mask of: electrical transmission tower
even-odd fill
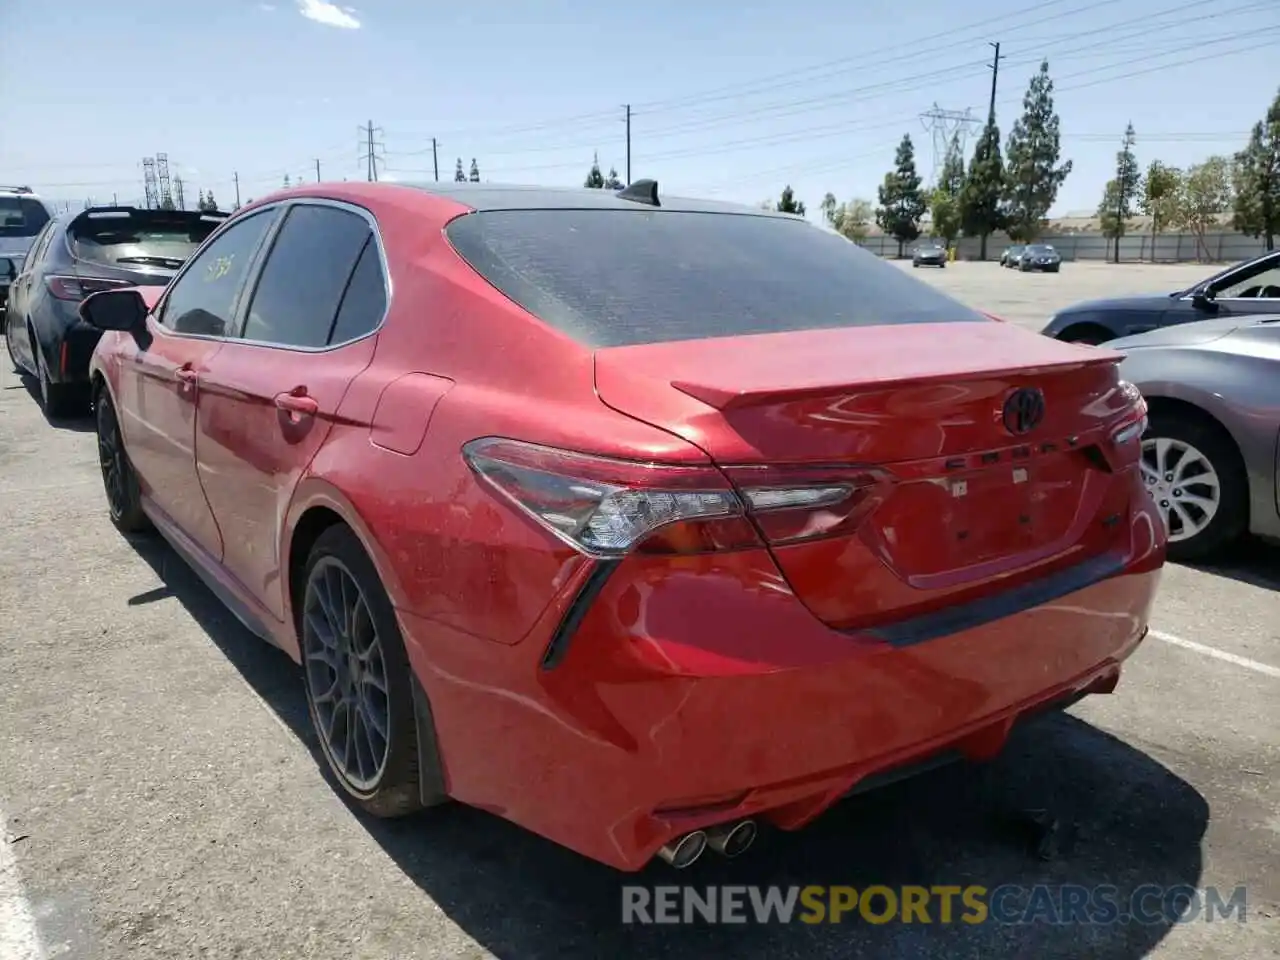
[[[920,115],[924,128],[932,135],[933,165],[930,179],[935,181],[939,174],[949,148],[953,140],[957,141],[963,157],[965,150],[967,137],[971,130],[976,130],[981,127],[981,121],[973,116],[969,107],[962,111],[942,109],[935,101],[931,109]]]
[[[178,210],[185,210],[184,185],[181,176],[175,176],[173,179],[173,185],[174,201]]]
[[[159,204],[162,209],[171,209],[173,205],[173,199],[166,153],[157,153],[155,158],[157,179],[159,187]]]
[[[372,182],[377,182],[379,164],[385,165],[385,161],[377,152],[385,147],[375,136],[383,132],[381,128],[375,127],[370,119],[367,126],[363,125],[358,128],[362,136],[359,147],[364,151],[358,159],[366,165],[367,181]]]
[[[142,161],[144,176],[144,183],[145,203],[147,209],[154,209],[159,207],[159,197],[156,173],[155,159],[151,157],[144,157]]]

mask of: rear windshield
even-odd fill
[[[198,214],[167,211],[137,211],[129,213],[105,213],[82,216],[72,223],[68,231],[73,254],[80,259],[125,267],[148,266],[175,269],[181,266],[222,220],[202,217]]]
[[[0,196],[0,238],[33,238],[48,223],[50,216],[42,202],[34,198],[10,196]]]
[[[642,210],[559,209],[478,212],[455,219],[445,230],[458,254],[501,292],[551,326],[592,348],[692,339],[854,326],[959,321],[984,322],[986,318],[843,238],[798,220],[737,214]]]

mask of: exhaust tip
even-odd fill
[[[707,838],[707,845],[726,858],[733,858],[742,854],[753,844],[758,832],[757,824],[753,820],[747,819],[730,826],[725,826],[711,831]]]
[[[665,861],[677,869],[683,869],[693,864],[704,852],[708,843],[707,834],[701,830],[695,830],[672,841],[658,851],[658,855]]]

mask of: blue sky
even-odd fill
[[[183,177],[190,206],[198,189],[211,189],[224,207],[234,199],[233,172],[239,172],[242,198],[261,197],[289,176],[314,178],[317,157],[324,179],[364,178],[358,124],[375,122],[382,179],[431,179],[431,136],[439,138],[441,177],[451,177],[456,157],[477,159],[484,180],[580,185],[596,151],[603,166],[625,170],[623,103],[633,104],[632,175],[656,177],[666,190],[752,203],[778,194],[786,182],[814,210],[824,193],[872,199],[902,134],[911,133],[924,175],[933,167],[932,139],[919,115],[934,105],[985,116],[990,81],[988,40],[1003,43],[996,115],[1006,136],[1038,60],[1047,57],[1057,85],[1064,153],[1076,163],[1054,212],[1095,208],[1127,121],[1135,123],[1142,166],[1155,157],[1183,166],[1239,147],[1280,86],[1280,2],[1265,0],[993,0],[983,4],[756,0],[748,6],[650,0],[630,7],[577,0],[412,2],[408,0],[212,0],[58,0],[2,0],[0,30],[7,53],[0,61],[0,183],[21,182],[57,199],[133,202],[142,195],[140,158],[166,151],[172,173]]]

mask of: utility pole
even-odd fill
[[[321,182],[321,162],[318,158],[315,160],[316,180],[317,183]]]
[[[992,70],[992,78],[989,109],[989,122],[994,122],[998,75],[998,67],[1001,59],[1000,42],[989,42],[989,46],[994,47],[994,55],[993,62],[989,65]]]
[[[238,172],[233,172],[233,180],[235,188],[235,209],[237,210],[241,207],[240,188],[238,174]]]
[[[625,114],[626,136],[626,168],[625,172],[627,185],[631,185],[631,108],[630,104],[624,105]]]
[[[437,183],[439,180],[438,157],[438,147],[437,140],[434,136],[432,139],[432,150],[433,162],[434,178]]]

